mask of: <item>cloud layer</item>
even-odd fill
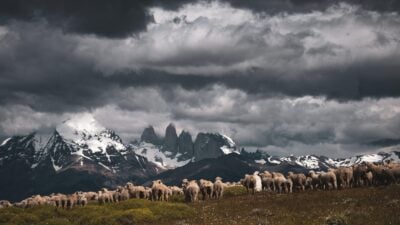
[[[128,141],[138,138],[143,128],[152,123],[160,133],[169,122],[174,122],[178,127],[192,132],[211,131],[226,133],[248,148],[263,148],[270,152],[340,154],[346,155],[356,152],[372,151],[380,146],[370,144],[383,140],[399,140],[400,122],[400,61],[400,26],[399,5],[394,1],[342,1],[172,1],[168,5],[161,1],[117,1],[94,4],[85,1],[57,4],[32,1],[37,4],[15,4],[16,1],[5,1],[0,9],[0,121],[0,137],[40,130],[44,132],[53,129],[62,119],[89,112],[105,126],[114,129]]]

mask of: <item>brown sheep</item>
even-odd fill
[[[169,190],[167,186],[163,184],[161,180],[157,180],[152,182],[152,188],[151,186],[152,192],[152,200],[155,201],[164,201],[162,200],[168,201],[168,190]]]
[[[26,208],[28,205],[28,200],[25,199],[19,202],[14,203],[13,206],[20,208]]]
[[[365,181],[365,185],[370,186],[374,185],[373,184],[373,175],[371,171],[370,171],[366,173],[365,176],[366,177]]]
[[[295,174],[292,172],[288,172],[288,176],[287,177],[291,179],[295,188],[297,189],[297,188],[301,190],[301,191],[305,191],[306,177],[303,173],[299,173]]]
[[[393,177],[388,176],[391,175],[385,171],[386,168],[382,165],[376,165],[372,163],[366,163],[367,169],[368,167],[367,172],[372,172],[373,176],[373,183],[376,185],[382,185],[391,183],[393,181]]]
[[[221,177],[217,177],[215,178],[214,187],[214,192],[213,194],[214,198],[218,199],[222,198],[224,190],[224,186],[225,186],[223,182],[222,183],[222,179]]]
[[[274,181],[275,187],[276,192],[281,193],[282,193],[282,191],[286,189],[287,185],[287,180],[282,173],[274,172],[272,172],[272,176]]]
[[[338,187],[343,188],[351,188],[353,180],[353,168],[351,167],[340,167],[332,171],[336,172],[335,173],[337,179],[337,183]]]
[[[294,184],[291,178],[289,176],[284,183],[284,189],[286,193],[291,193],[293,192],[293,188]]]
[[[72,209],[77,202],[78,198],[78,195],[76,194],[70,194],[72,195],[67,195],[66,202],[64,204],[64,208],[71,209]]]
[[[385,168],[383,171],[383,172],[387,178],[387,183],[390,184],[394,184],[398,182],[400,178],[400,168],[399,168],[393,167],[395,168]]]
[[[308,174],[308,177],[311,178],[311,182],[312,188],[310,189],[314,190],[318,190],[316,189],[320,187],[320,182],[319,175],[314,172],[316,171],[310,170]]]
[[[102,188],[98,193],[98,200],[99,204],[112,203],[113,201],[113,194],[105,188]]]
[[[353,178],[354,186],[360,186],[365,185],[368,183],[367,172],[368,168],[366,164],[363,163],[358,165],[353,165]]]
[[[84,193],[86,199],[89,201],[97,201],[98,199],[97,200],[98,196],[98,193],[94,192],[83,192],[83,195]]]
[[[200,191],[200,187],[199,186],[195,180],[189,181],[186,179],[184,179],[182,183],[182,187],[185,195],[185,200],[189,202],[194,202],[198,200],[198,195]]]
[[[244,179],[241,180],[241,184],[245,187],[248,193],[251,188],[252,194],[255,194],[256,191],[260,191],[262,190],[257,190],[257,185],[259,179],[261,184],[261,178],[256,174],[251,175],[247,174],[246,174]],[[262,188],[261,186],[260,189]]]
[[[0,210],[2,208],[6,208],[14,206],[8,201],[6,200],[0,200]]]
[[[129,190],[123,187],[119,186],[119,188],[118,186],[116,190],[117,196],[117,200],[120,201],[124,201],[129,199],[130,197]]]
[[[148,187],[145,187],[145,199],[152,200],[152,189]]]
[[[170,186],[172,187],[168,187],[171,189],[172,193],[172,195],[177,195],[177,196],[185,194],[183,193],[183,189],[176,186]]]
[[[148,195],[146,191],[145,187],[141,186],[136,186],[129,182],[128,182],[125,187],[128,191],[130,196],[130,198],[146,198]]]
[[[50,200],[53,204],[55,207],[60,208],[64,208],[64,204],[66,201],[67,196],[59,193],[58,194],[54,194],[54,193],[50,195]]]
[[[305,188],[307,190],[313,190],[313,179],[311,177],[307,177],[306,179]]]
[[[83,207],[85,207],[87,205],[88,201],[85,195],[86,194],[81,193],[83,194],[78,194],[77,197],[77,205],[79,205]]]
[[[321,189],[326,190],[330,190],[331,188],[336,189],[337,189],[337,181],[335,173],[333,171],[329,171],[327,172],[323,172],[319,174],[319,177],[321,185]]]
[[[270,191],[274,191],[275,189],[274,181],[270,172],[267,171],[263,171],[265,172],[259,174],[260,178],[261,176],[262,186],[263,190]]]
[[[200,191],[202,194],[203,201],[211,198],[213,193],[214,185],[212,182],[204,179],[200,179],[199,181],[200,187]]]

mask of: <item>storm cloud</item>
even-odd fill
[[[4,1],[0,5],[0,137],[40,130],[45,132],[53,128],[64,119],[88,112],[104,125],[117,131],[128,142],[138,138],[143,128],[152,123],[161,135],[167,123],[174,122],[179,129],[186,129],[194,134],[200,131],[222,132],[233,137],[240,145],[250,149],[261,148],[270,152],[286,154],[295,153],[318,153],[329,155],[373,151],[382,146],[383,140],[400,140],[400,61],[400,5],[394,1],[271,1],[168,1],[116,1],[110,2],[66,1],[62,4],[45,1],[32,1],[25,3],[18,1]]]

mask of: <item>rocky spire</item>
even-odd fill
[[[175,127],[171,122],[166,129],[165,137],[164,141],[163,150],[171,152],[175,154],[178,152],[178,138]]]
[[[141,141],[151,143],[155,145],[159,145],[161,144],[161,140],[157,135],[154,130],[153,126],[147,126],[149,127],[145,128],[141,136]]]
[[[193,150],[193,144],[192,137],[190,133],[183,130],[180,134],[178,138],[178,152],[182,154],[182,160],[184,160],[192,158],[194,153]]]

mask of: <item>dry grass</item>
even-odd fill
[[[230,224],[289,225],[314,225],[332,224],[341,225],[345,224],[350,225],[379,225],[400,224],[400,186],[390,186],[386,187],[363,188],[335,191],[308,191],[304,193],[283,194],[260,193],[253,196],[245,194],[244,188],[238,187],[227,191],[229,196],[220,201],[199,202],[193,205],[197,212],[195,217],[181,222],[183,224],[197,225],[202,224]]]
[[[394,185],[386,187],[364,188],[336,191],[320,191],[289,194],[281,194],[261,193],[254,195],[248,195],[242,187],[229,188],[222,200],[212,200],[190,204],[181,203],[182,199],[177,197],[173,202],[168,203],[152,202],[144,200],[130,200],[126,202],[106,206],[90,205],[83,209],[63,210],[46,207],[42,207],[31,209],[19,209],[13,208],[0,210],[0,224],[62,224],[66,225],[75,224],[164,224],[171,225],[230,224],[291,225],[321,225],[325,224],[348,225],[373,225],[400,224],[400,186]]]

